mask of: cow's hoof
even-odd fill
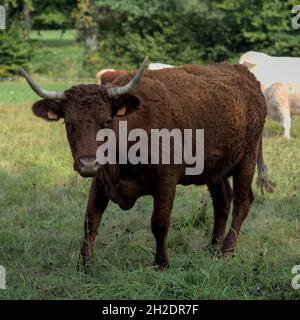
[[[89,272],[90,269],[92,264],[92,257],[89,257],[80,255],[78,261],[77,265],[77,269],[78,271],[86,273]]]
[[[159,271],[163,271],[169,268],[170,266],[168,261],[154,261],[153,265],[154,265],[155,268]]]
[[[234,257],[236,255],[235,252],[235,247],[231,246],[226,246],[224,244],[221,250],[222,256],[225,257]]]
[[[223,255],[234,256],[236,247],[237,245],[237,241],[236,236],[232,236],[228,235],[223,242],[222,248],[221,251]]]

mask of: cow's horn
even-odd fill
[[[147,58],[146,56],[142,64],[138,70],[136,74],[132,80],[126,85],[119,87],[115,87],[107,89],[108,96],[112,98],[115,97],[123,95],[130,92],[131,91],[136,87],[140,80],[146,68],[148,60],[148,56]]]
[[[26,80],[34,92],[41,97],[45,99],[54,100],[62,100],[66,99],[66,96],[64,92],[56,91],[49,91],[42,88],[34,81],[22,67],[18,67],[20,72]]]

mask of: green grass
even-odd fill
[[[55,78],[71,79],[85,77],[94,77],[94,73],[90,74],[83,69],[83,47],[80,43],[76,42],[76,30],[68,30],[63,34],[58,30],[42,30],[39,35],[36,31],[31,31],[30,38],[34,41],[32,55],[30,62],[30,67],[32,72],[42,74],[48,77]],[[98,66],[95,66],[95,74],[98,70]]]
[[[70,41],[72,44],[75,40],[76,36],[76,30],[68,29],[70,30],[66,30],[63,34],[60,30],[41,30],[38,34],[38,31],[33,30],[30,34],[30,38],[33,40],[37,40],[43,42],[49,43],[49,41],[55,41],[55,43],[59,43],[63,42],[65,46],[66,42],[66,41]]]
[[[300,186],[300,119],[293,120],[292,140],[288,141],[280,137],[280,127],[274,122],[268,122],[264,142],[265,159],[271,175],[278,185],[274,194],[262,196],[254,186],[255,201],[249,215],[242,228],[236,258],[220,258],[202,250],[209,241],[213,221],[211,201],[205,187],[178,187],[169,237],[170,268],[164,272],[155,271],[152,266],[154,247],[154,242],[150,229],[150,218],[152,210],[152,200],[149,196],[139,200],[131,211],[123,211],[111,203],[104,216],[96,243],[95,260],[90,273],[86,274],[77,271],[76,266],[83,230],[83,220],[90,180],[81,178],[72,170],[72,160],[62,123],[49,124],[33,116],[30,109],[31,105],[37,98],[23,81],[0,83],[0,182],[0,264],[7,269],[7,290],[0,290],[0,299],[184,299],[300,299],[300,291],[291,289],[292,267],[300,263],[300,234],[299,230],[300,204],[299,190]],[[42,83],[46,88],[65,89],[70,83]]]

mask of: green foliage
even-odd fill
[[[23,8],[25,3],[30,12],[33,27],[38,30],[45,28],[65,30],[76,26],[79,50],[73,53],[76,57],[78,72],[82,74],[82,67],[90,76],[102,67],[110,67],[135,68],[141,61],[145,55],[149,55],[151,60],[178,65],[193,63],[211,63],[225,60],[236,61],[240,54],[250,50],[262,51],[272,55],[300,56],[299,32],[292,29],[291,24],[292,15],[291,8],[297,4],[297,0],[187,0],[147,0],[66,0],[63,5],[60,0],[47,0],[43,1],[31,0],[22,1],[8,0],[4,3],[9,7],[10,20],[14,22],[19,28],[23,28]],[[36,37],[38,45],[31,59],[32,64],[38,62],[39,66],[34,68],[38,72],[52,73],[50,66],[52,49],[43,48],[43,37]],[[18,51],[9,56],[9,65],[4,66],[8,71],[17,63],[19,55],[24,57],[24,50],[25,46],[21,47],[26,40],[23,32],[18,32],[16,38],[20,39],[20,48],[14,48]],[[43,61],[39,57],[39,52],[48,57],[44,63],[50,67],[42,67]],[[77,58],[79,52],[82,56],[80,62]],[[75,74],[73,65],[70,74]],[[66,47],[66,55],[70,49]],[[4,54],[0,52],[0,57]],[[68,58],[73,61],[73,57]],[[2,65],[2,75],[4,69]]]
[[[12,0],[7,0],[3,2],[6,9],[6,30],[0,30],[0,77],[5,77],[17,72],[17,65],[27,66],[30,57],[31,49],[31,45],[27,36],[25,32],[24,27],[23,21],[20,15],[23,8],[23,3],[31,7],[31,0],[22,1]]]
[[[140,0],[126,1],[118,1],[98,0],[96,2],[99,15],[99,46],[100,54],[103,55],[109,64],[114,65],[121,62],[135,66],[140,63],[142,56],[149,55],[153,61],[158,61],[179,64],[198,62],[201,60],[201,52],[189,38],[182,17],[182,6],[180,1],[172,0],[160,1],[156,0],[144,1]]]
[[[44,1],[37,0],[33,0],[33,13],[32,11],[33,27],[36,29],[60,29],[64,30],[68,28],[74,28],[74,21],[73,17],[71,13],[76,7],[76,0],[63,0],[63,4],[61,0],[42,0]]]
[[[50,28],[57,27],[61,27],[68,24],[68,17],[66,17],[63,13],[59,12],[44,12],[46,13],[42,13],[36,17],[35,21],[36,25],[38,24],[42,27],[47,29]]]
[[[31,72],[45,75],[48,77],[54,78],[75,79],[80,77],[87,76],[86,72],[82,69],[83,48],[80,44],[76,42],[76,30],[66,30],[63,34],[58,30],[44,30],[39,32],[31,32],[30,37],[35,45],[35,49],[32,53],[30,61],[30,68]]]
[[[119,64],[116,60],[121,59],[132,65],[136,65],[145,54],[149,54],[152,60],[177,64],[207,62],[215,62],[234,58],[241,53],[250,50],[264,51],[270,54],[279,55],[289,55],[293,56],[300,55],[299,36],[296,31],[291,28],[291,7],[296,4],[295,0],[284,1],[278,0],[268,0],[264,1],[256,0],[189,0],[185,1],[175,0],[167,0],[163,1],[157,0],[144,1],[140,0],[115,1],[107,0],[97,0],[97,4],[100,39],[99,50],[109,64]]]
[[[21,26],[16,23],[8,24],[8,29],[0,31],[0,77],[4,77],[16,72],[18,65],[26,66],[29,60],[31,51],[30,45],[25,35],[24,30]]]
[[[232,52],[244,52],[250,49],[264,52],[275,55],[290,55],[295,56],[300,55],[299,36],[296,31],[292,29],[291,24],[292,15],[291,12],[292,6],[298,3],[294,0],[285,1],[277,0],[268,1],[248,0],[226,0],[222,1],[213,1],[213,7],[220,12],[225,32],[222,33],[223,43]]]

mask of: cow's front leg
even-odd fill
[[[255,170],[257,155],[256,150],[249,151],[247,157],[241,161],[237,167],[233,176],[233,211],[232,213],[233,217],[230,229],[223,243],[222,252],[226,254],[234,254],[237,243],[237,239],[243,222],[249,213],[250,207],[254,199],[252,189],[252,182]]]
[[[290,138],[291,120],[291,112],[290,107],[288,104],[284,104],[279,106],[279,115],[281,124],[283,128],[283,136],[288,139]]]
[[[95,177],[91,184],[84,223],[84,237],[81,249],[80,256],[79,267],[81,267],[81,261],[84,268],[89,264],[93,255],[94,246],[94,242],[96,238],[102,215],[104,211],[108,204],[109,200],[101,183]]]
[[[170,217],[174,199],[176,190],[176,183],[171,180],[167,181],[160,180],[154,194],[154,208],[152,216],[151,223],[152,231],[156,241],[156,250],[154,262],[160,269],[165,269],[169,264],[167,248],[167,236],[170,224]]]
[[[283,125],[284,129],[284,133],[283,134],[285,138],[289,139],[290,137],[291,121],[291,117],[290,113],[287,113],[284,118]]]
[[[210,183],[209,182],[208,187],[212,198],[214,210],[214,226],[212,236],[211,244],[213,249],[222,244],[223,239],[227,221],[230,210],[230,207],[232,199],[232,190],[230,185],[228,179],[223,179],[218,182]]]

